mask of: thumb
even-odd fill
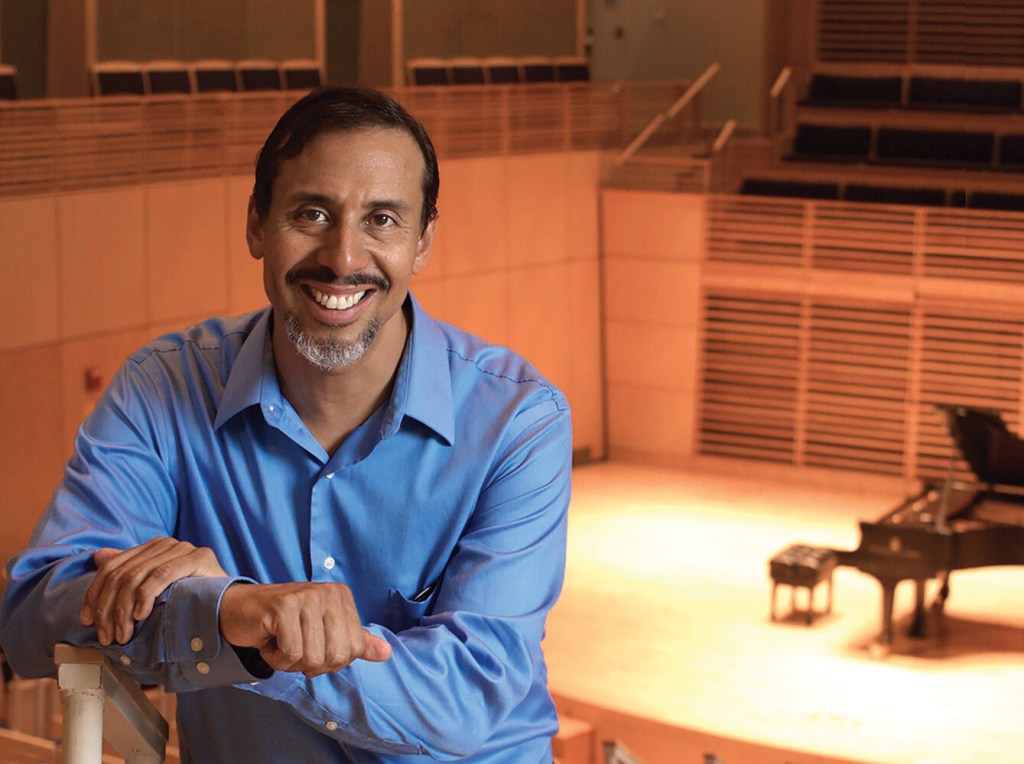
[[[365,642],[363,652],[359,657],[363,660],[374,662],[382,662],[388,660],[392,654],[392,647],[387,641],[364,630],[365,638]]]

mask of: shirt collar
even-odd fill
[[[405,306],[410,310],[411,330],[399,367],[390,401],[386,408],[382,437],[395,434],[406,416],[414,419],[432,430],[449,445],[453,444],[455,427],[451,380],[446,341],[438,325],[423,309],[410,292]],[[273,362],[269,331],[271,309],[267,308],[245,340],[230,371],[214,424],[217,429],[246,407],[262,404],[280,407],[282,398]]]
[[[410,292],[407,301],[411,318],[410,336],[397,373],[383,436],[387,437],[395,432],[405,416],[416,420],[432,430],[450,446],[454,441],[454,409],[447,343],[438,325],[423,309]]]
[[[279,406],[282,398],[273,364],[269,331],[272,310],[268,307],[263,312],[244,341],[230,370],[213,427],[217,430],[227,421],[244,409],[262,402]],[[263,402],[264,395],[269,397]]]

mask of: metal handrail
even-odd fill
[[[159,764],[165,760],[169,728],[167,722],[134,681],[117,669],[100,650],[58,643],[55,653],[63,712],[64,734],[62,764],[102,764],[104,737],[125,758],[126,764]]]
[[[771,127],[772,135],[776,135],[780,133],[783,127],[782,123],[783,115],[782,99],[787,90],[787,86],[792,76],[792,68],[787,66],[782,69],[769,92],[771,108]]]
[[[620,166],[633,156],[643,145],[666,121],[675,117],[684,108],[691,103],[705,86],[720,70],[721,66],[717,61],[707,68],[666,111],[655,116],[647,125],[614,160],[615,166]]]

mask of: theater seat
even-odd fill
[[[139,62],[119,61],[108,61],[95,64],[92,69],[93,94],[99,96],[146,95],[146,90],[142,66]]]
[[[973,191],[968,198],[968,206],[972,208],[1008,211],[1024,211],[1024,194],[982,191]]]
[[[207,59],[196,62],[193,66],[193,73],[196,92],[201,93],[228,92],[237,92],[239,88],[237,73],[235,66],[229,61],[216,59]]]
[[[237,81],[241,90],[246,92],[282,90],[282,85],[280,68],[277,62],[261,59],[247,59],[238,62],[237,67],[238,77]]]
[[[879,161],[893,163],[929,164],[937,166],[980,168],[992,166],[995,140],[993,133],[958,130],[935,131],[898,128],[879,128],[876,150]]]
[[[1015,171],[1019,171],[1024,168],[1024,134],[1007,134],[1000,137],[997,160],[997,164],[1000,169],[1007,169]]]
[[[518,62],[514,59],[506,57],[492,57],[484,60],[484,66],[488,83],[493,84],[517,84],[522,82],[522,77],[519,67]]]
[[[868,159],[871,147],[871,129],[867,127],[853,126],[837,126],[810,124],[798,124],[793,146],[795,158],[815,159],[827,161],[864,161]]]
[[[448,63],[451,85],[480,85],[485,84],[486,79],[483,64],[481,59],[463,57],[451,59]]]
[[[321,68],[316,61],[304,59],[292,59],[282,62],[281,67],[282,84],[286,90],[310,90],[323,84],[323,78]]]
[[[748,178],[743,181],[740,190],[740,194],[749,195],[828,200],[836,200],[840,197],[838,184],[827,182],[814,182],[759,178]]]
[[[0,64],[0,100],[17,100],[17,69],[12,65]]]
[[[900,204],[920,206],[947,206],[947,193],[945,189],[939,188],[907,187],[896,187],[880,186],[851,183],[844,188],[843,199],[847,201],[886,204]]]
[[[191,75],[186,64],[180,61],[154,61],[146,64],[144,70],[148,86],[147,91],[151,95],[174,94],[187,94],[193,92],[193,87]]]
[[[1022,96],[1022,85],[1020,81],[1012,80],[978,80],[966,78],[943,78],[918,76],[911,79],[908,91],[908,105],[921,108],[994,112],[1015,112],[1021,110]]]
[[[556,79],[560,82],[586,82],[590,80],[590,72],[588,63],[585,59],[578,57],[560,57],[555,59],[554,63]]]
[[[863,77],[814,74],[809,85],[807,97],[804,103],[808,105],[864,107],[895,107],[900,105],[902,100],[902,79],[898,77]]]
[[[407,81],[410,86],[438,86],[450,84],[447,62],[441,59],[435,59],[420,58],[407,61]]]
[[[554,60],[550,58],[542,57],[528,57],[520,60],[520,65],[524,82],[529,83],[543,83],[554,82],[556,78]]]

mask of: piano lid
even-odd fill
[[[1024,487],[1024,441],[1008,430],[999,413],[995,411],[959,406],[937,405],[946,414],[950,432],[958,449],[980,481],[986,483]]]

